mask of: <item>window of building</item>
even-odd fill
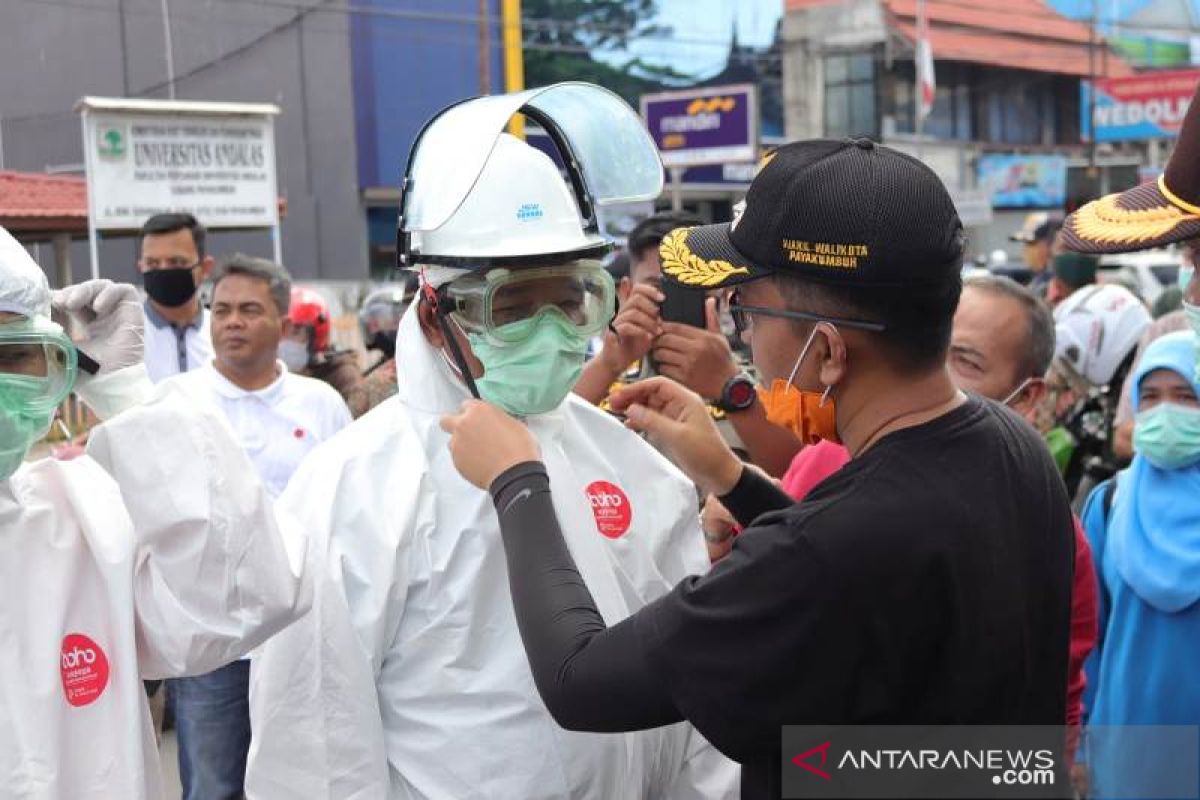
[[[971,102],[971,67],[950,62],[938,62],[935,69],[935,98],[930,114],[924,119],[922,130],[924,135],[939,139],[972,140],[974,131]],[[895,87],[893,115],[895,119],[897,133],[916,133],[915,117],[916,103],[915,71],[911,62],[899,62],[893,72],[892,79]]]
[[[848,136],[866,136],[877,137],[879,132],[879,118],[877,97],[876,60],[874,50],[828,55],[825,59],[825,93],[824,112],[826,136],[837,138]]]
[[[395,279],[397,263],[396,234],[398,209],[395,205],[388,207],[371,207],[367,209],[370,273],[372,281],[387,281]]]

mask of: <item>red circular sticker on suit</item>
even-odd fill
[[[632,519],[632,507],[627,495],[618,485],[604,481],[597,481],[588,485],[586,489],[599,532],[609,538],[616,539],[628,532]]]
[[[91,639],[83,634],[73,633],[64,637],[61,648],[60,669],[64,694],[68,703],[76,707],[88,705],[98,699],[107,686],[109,675],[109,665],[105,652]]]

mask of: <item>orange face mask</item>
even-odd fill
[[[823,440],[840,443],[837,431],[835,403],[828,397],[831,387],[827,387],[824,393],[798,390],[792,383],[814,339],[816,332],[815,328],[800,355],[788,379],[775,379],[769,390],[758,390],[768,419],[771,423],[788,429],[798,436],[805,445],[811,445]]]

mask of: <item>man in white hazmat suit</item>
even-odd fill
[[[49,459],[22,463],[31,446],[48,430],[56,407],[72,389],[81,355],[60,326],[51,321],[51,296],[44,275],[20,245],[0,227],[0,642],[0,798],[162,798],[163,793],[157,748],[142,680],[207,672],[242,655],[306,610],[311,592],[296,577],[304,554],[286,551],[269,498],[216,413],[194,410],[183,396],[151,387],[141,360],[141,308],[135,288],[96,280],[56,293],[53,304],[80,324],[87,339],[84,348],[101,366],[95,377],[79,376],[77,392],[106,422],[93,431],[87,455],[66,463]]]
[[[708,568],[694,489],[669,462],[603,412],[569,393],[581,369],[588,339],[607,326],[614,304],[613,282],[597,260],[609,247],[580,216],[603,197],[571,194],[550,158],[500,130],[533,92],[482,99],[451,108],[425,130],[413,154],[403,230],[411,237],[406,256],[422,277],[422,288],[397,331],[398,394],[318,448],[298,470],[280,503],[308,523],[315,584],[314,611],[265,646],[251,667],[252,742],[246,789],[250,798],[591,798],[722,798],[735,796],[739,771],[687,725],[620,735],[581,734],[561,729],[538,698],[508,596],[504,554],[490,497],[460,479],[438,420],[476,392],[524,418],[545,451],[564,529],[606,619],[616,621],[665,593],[675,579]],[[637,145],[626,161],[636,168],[646,136],[624,102],[596,87],[569,84],[540,91],[567,93],[610,115],[606,144]],[[436,197],[419,195],[428,168],[426,144],[454,155],[427,187]],[[645,195],[659,192],[662,170],[650,145]],[[587,163],[587,147],[565,132],[579,163]],[[474,111],[503,104],[482,123]]]

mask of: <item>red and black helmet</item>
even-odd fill
[[[289,312],[288,316],[293,325],[310,329],[309,344],[310,354],[327,352],[330,346],[331,326],[331,317],[329,305],[318,292],[306,288],[294,287],[291,292]]]

